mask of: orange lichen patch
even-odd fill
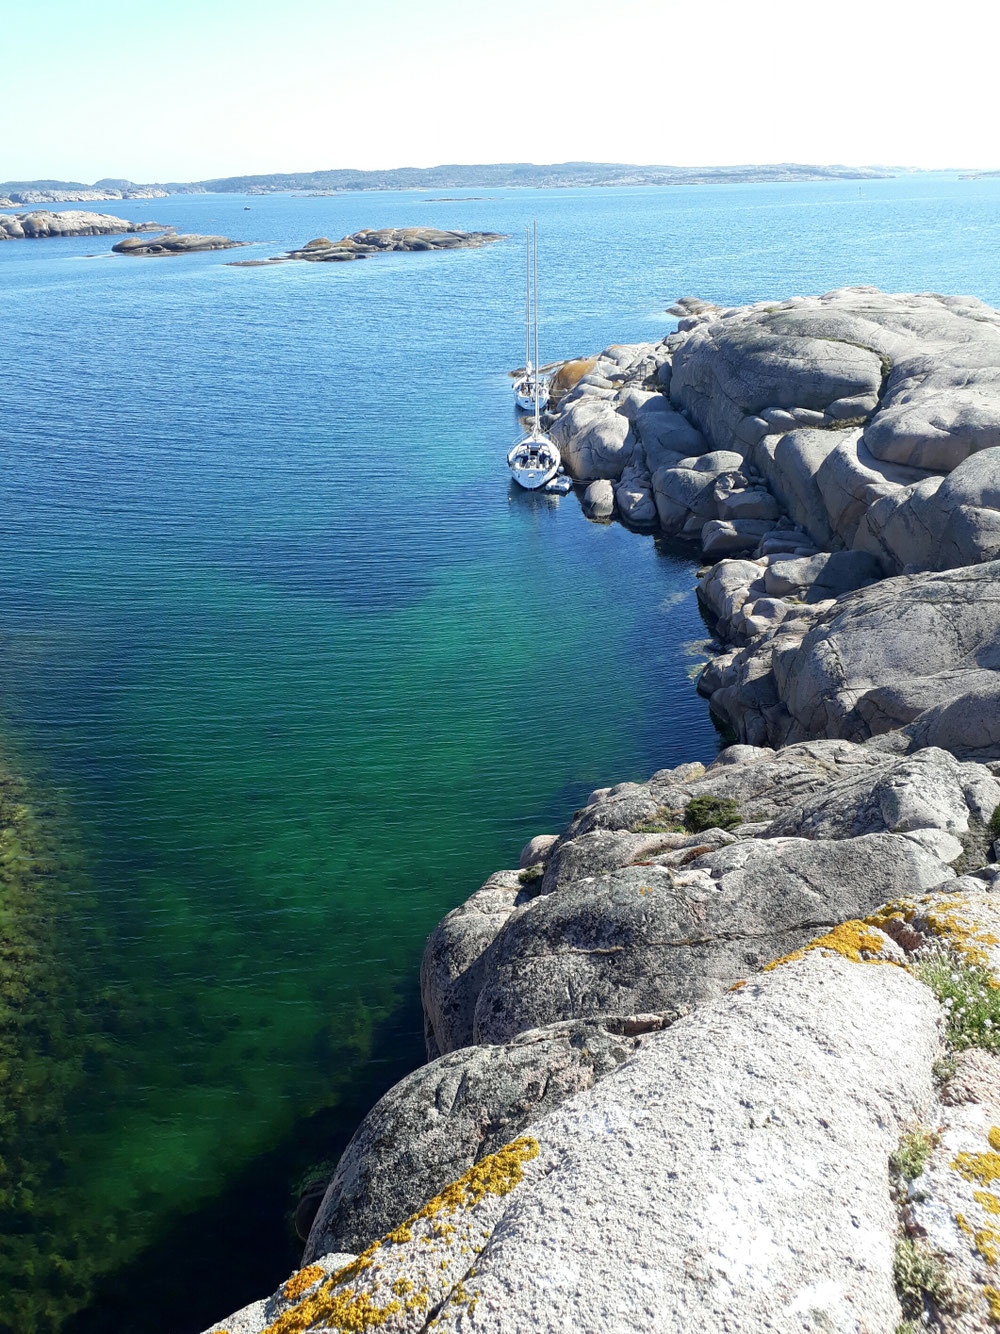
[[[966,957],[967,961],[984,966],[989,965],[986,949],[1000,944],[1000,937],[980,929],[976,919],[976,907],[962,896],[948,896],[947,900],[935,900],[932,892],[916,900],[902,899],[890,903],[867,919],[870,925],[881,927],[893,920],[901,920],[909,923],[918,918],[921,928],[946,941],[951,948]],[[1000,989],[1000,981],[995,984]]]
[[[992,1215],[1000,1215],[1000,1199],[995,1195],[989,1192],[983,1191],[974,1191],[974,1199],[984,1211]]]
[[[523,1180],[523,1164],[538,1156],[539,1142],[531,1137],[521,1137],[494,1154],[486,1156],[431,1200],[417,1213],[379,1242],[373,1244],[355,1260],[334,1274],[313,1293],[285,1311],[262,1334],[300,1334],[322,1323],[324,1328],[356,1334],[378,1327],[405,1308],[395,1298],[382,1307],[367,1293],[338,1290],[371,1266],[374,1257],[381,1247],[412,1240],[414,1227],[419,1221],[436,1219],[438,1215],[474,1206],[488,1195],[504,1196]],[[422,1310],[427,1304],[427,1288],[406,1303],[406,1310]],[[447,1261],[442,1261],[442,1269],[447,1267]]]
[[[639,890],[640,896],[644,896],[654,893],[653,887],[649,886],[641,886]]]
[[[283,1289],[283,1296],[289,1300],[295,1300],[303,1295],[308,1289],[325,1276],[326,1271],[320,1265],[310,1265],[300,1270],[287,1281]]]
[[[1000,1324],[1000,1290],[990,1284],[983,1288],[983,1295],[987,1302],[991,1321],[995,1324]]]
[[[816,950],[836,954],[857,963],[879,963],[888,961],[864,956],[880,954],[884,950],[886,942],[866,921],[848,920],[795,951],[766,965],[762,971],[770,971],[786,963],[802,959],[808,952]]]
[[[747,980],[743,979],[738,981],[727,989],[731,992],[738,991],[747,985]]]
[[[596,367],[598,358],[581,358],[564,364],[552,377],[550,383],[550,395],[557,400],[573,389],[582,378]]]

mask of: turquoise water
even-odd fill
[[[996,302],[1000,183],[940,176],[858,184],[496,193],[492,200],[430,204],[420,192],[311,199],[196,196],[110,205],[108,210],[253,241],[255,249],[155,260],[109,257],[103,237],[0,245],[5,450],[0,483],[5,542],[0,591],[0,716],[40,793],[57,789],[77,857],[44,919],[52,970],[74,987],[80,1032],[40,1056],[72,1065],[70,1087],[18,1144],[39,1184],[29,1205],[13,1212],[1,1328],[189,1332],[279,1280],[296,1258],[285,1219],[296,1175],[337,1152],[370,1099],[421,1058],[415,976],[426,932],[494,868],[512,864],[531,833],[560,828],[590,788],[714,753],[719,739],[689,680],[692,642],[703,639],[689,554],[582,518],[577,501],[511,493],[503,459],[516,429],[506,371],[520,361],[520,228],[538,216],[543,260],[543,357],[553,359],[665,333],[664,307],[682,293],[733,303],[863,281],[894,289],[969,291]],[[225,261],[271,255],[316,236],[409,223],[504,231],[513,239],[478,251],[387,256],[355,264],[230,268]],[[133,1265],[144,1266],[147,1300],[136,1310]]]

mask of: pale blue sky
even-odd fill
[[[173,0],[168,4],[102,0],[39,0],[5,5],[0,33],[0,65],[7,130],[0,147],[0,179],[128,177],[144,181],[336,167],[378,168],[456,162],[593,160],[689,164],[795,161],[1000,166],[993,68],[999,33],[997,4],[959,0],[929,8],[896,0],[844,0],[840,3],[625,0],[504,0],[504,4],[451,0],[276,5],[273,0]]]

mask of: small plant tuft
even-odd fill
[[[913,971],[916,977],[930,987],[946,1011],[947,1041],[953,1053],[977,1046],[992,1051],[1000,1051],[1000,987],[990,971],[979,964],[960,961],[953,956],[939,956],[918,963]]]
[[[630,832],[642,834],[675,833],[682,833],[686,832],[680,813],[669,807],[663,806],[658,809],[650,820],[640,822],[630,827]]]
[[[954,1278],[943,1259],[918,1242],[905,1237],[898,1239],[895,1249],[893,1269],[898,1298],[906,1320],[919,1322],[928,1300],[940,1311],[956,1312],[962,1309],[962,1300]]]
[[[953,1078],[957,1070],[957,1061],[953,1052],[935,1062],[932,1071],[934,1077],[941,1085]]]
[[[896,1150],[890,1157],[890,1168],[908,1183],[920,1176],[937,1141],[937,1133],[923,1126],[916,1126],[903,1132]]]
[[[706,794],[695,798],[689,803],[684,812],[684,825],[689,832],[698,833],[714,828],[730,830],[743,822],[737,802],[730,798],[717,798]]]
[[[522,886],[532,885],[542,877],[544,873],[544,867],[541,863],[519,871],[518,880]]]
[[[1000,805],[997,805],[987,825],[986,829],[988,841],[991,843],[1000,837]]]

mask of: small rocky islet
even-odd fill
[[[135,236],[129,237],[112,246],[113,253],[142,257],[157,257],[234,248],[247,244],[219,235],[204,235],[169,232],[150,238]]]
[[[374,255],[396,252],[408,252],[478,248],[507,238],[501,233],[448,231],[426,227],[408,228],[364,229],[334,242],[326,237],[315,238],[299,249],[269,259],[232,262],[235,267],[254,267],[300,260],[311,262],[341,262],[359,260]]]
[[[728,309],[689,298],[677,304],[678,330],[657,343],[612,348],[562,367],[554,378],[550,428],[592,514],[699,544],[707,562],[697,590],[716,637],[698,685],[733,739],[718,757],[594,791],[561,834],[540,834],[431,932],[420,973],[428,1059],[368,1113],[322,1192],[313,1187],[301,1223],[315,1210],[301,1269],[280,1289],[211,1328],[231,1334],[317,1330],[607,1330],[910,1332],[928,1323],[950,1334],[993,1328],[999,1318],[1000,966],[1000,314],[973,298],[854,289]]]

